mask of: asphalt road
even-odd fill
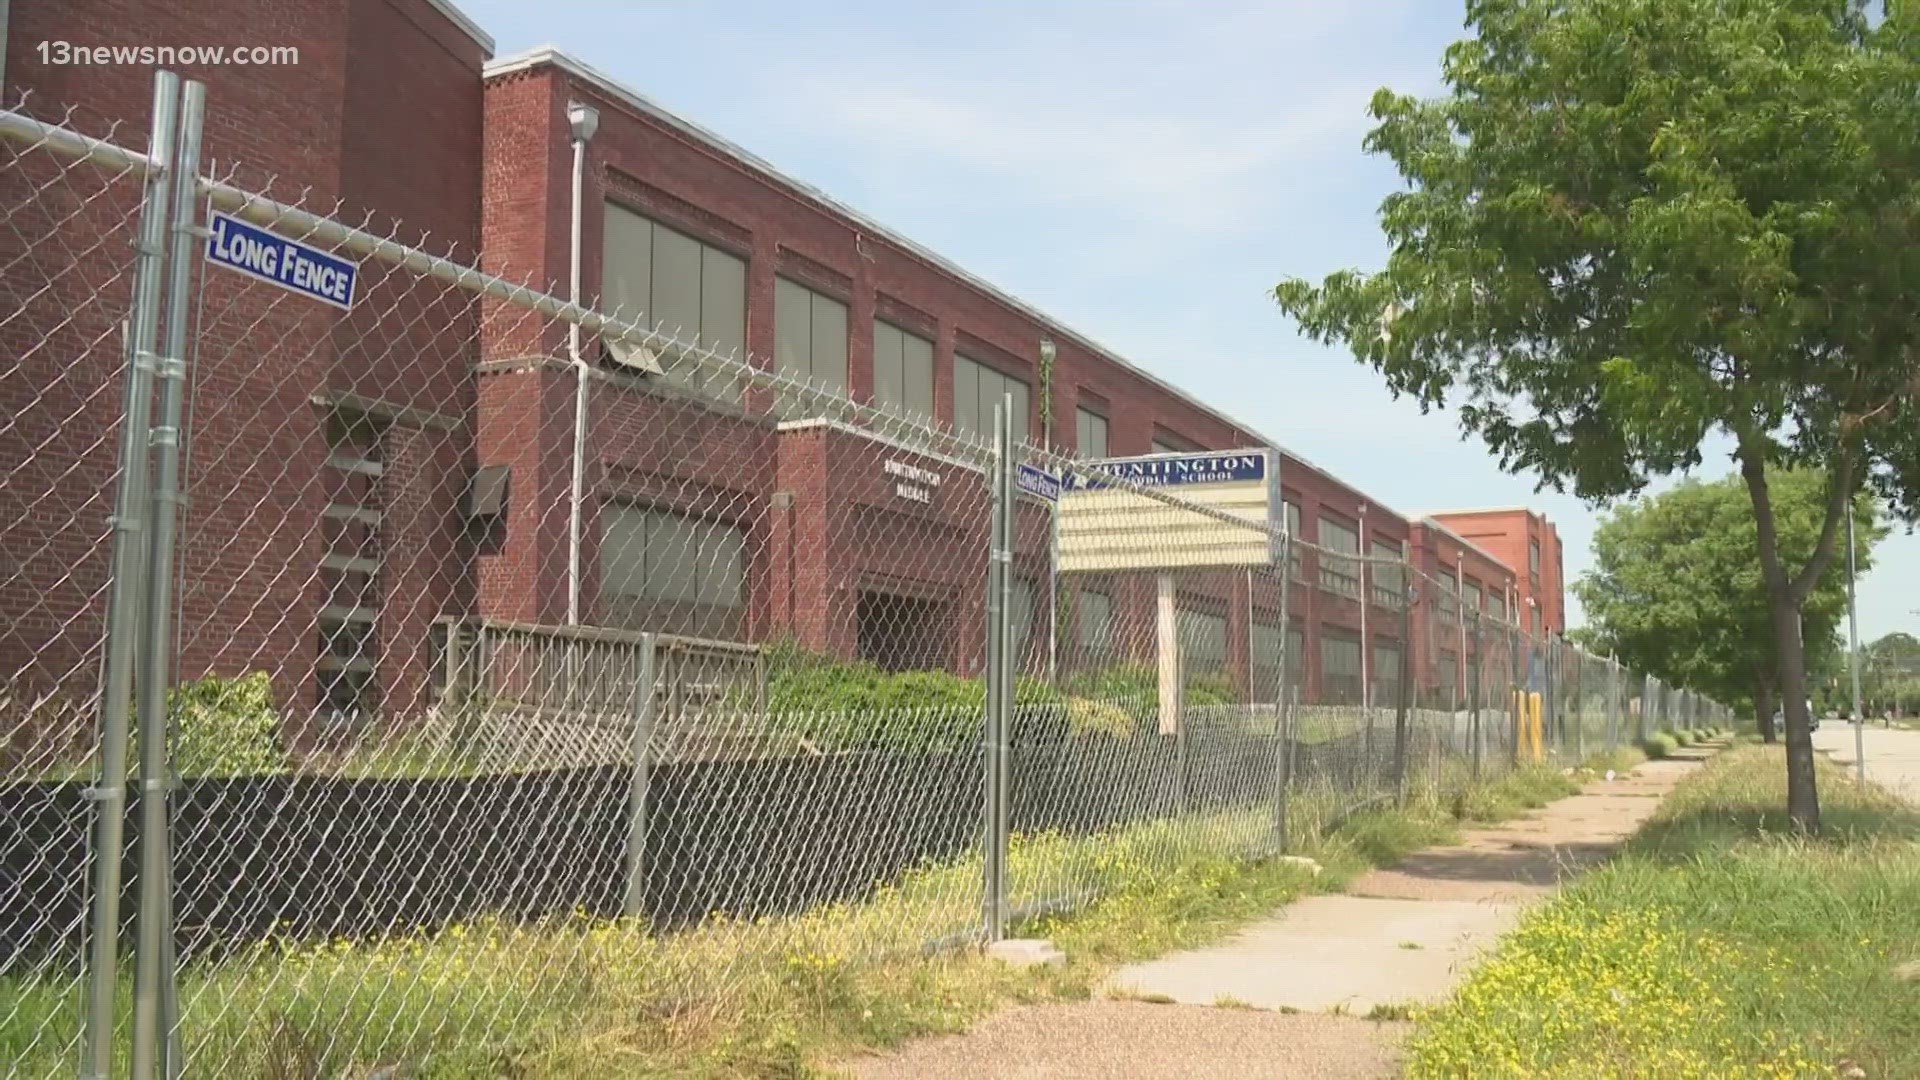
[[[1920,804],[1920,731],[1881,728],[1870,723],[1863,731],[1867,779],[1895,791],[1910,801]],[[1855,764],[1855,730],[1851,723],[1834,720],[1823,720],[1819,731],[1814,733],[1814,743],[1817,749],[1827,752],[1833,760],[1851,767]]]

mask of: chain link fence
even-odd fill
[[[1719,707],[1462,605],[1456,584],[1388,558],[1322,548],[1018,438],[1033,407],[983,363],[945,426],[913,359],[932,345],[905,310],[876,325],[876,378],[860,403],[825,358],[845,349],[847,309],[801,267],[778,279],[777,355],[748,358],[728,288],[743,260],[637,216],[609,221],[652,260],[627,268],[598,310],[486,275],[464,254],[408,244],[400,227],[272,197],[276,184],[195,168],[200,102],[162,77],[151,137],[20,108],[0,115],[5,360],[0,362],[0,763],[0,1039],[11,1075],[376,1075],[575,1071],[580,1018],[615,1011],[668,1044],[676,1031],[862,963],[977,942],[1195,861],[1275,854],[1365,808],[1448,792],[1530,761],[1569,761],[1659,729],[1720,719]],[[1129,514],[1172,512],[1259,535],[1272,559],[1196,566],[1178,529],[1150,543],[1148,566],[1069,570],[1061,559],[1062,498],[1015,483],[1018,466],[1061,486],[1085,476],[1135,499]],[[349,309],[205,263],[227,222],[248,223],[359,263]],[[654,310],[696,311],[699,325],[662,325]]]

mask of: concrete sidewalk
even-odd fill
[[[1551,893],[1562,879],[1604,858],[1654,812],[1662,798],[1705,754],[1688,752],[1682,758],[1645,764],[1629,776],[1590,784],[1587,790],[1517,820],[1469,833],[1460,845],[1419,852],[1394,867],[1364,874],[1346,894],[1308,897],[1216,947],[1173,955],[1120,970],[1110,984],[1116,994],[1169,998],[1182,1004],[1210,1004],[1224,996],[1261,1008],[1368,1014],[1375,1006],[1429,1004],[1443,999],[1464,967],[1513,925],[1526,902]]]
[[[1213,1078],[1382,1077],[1398,1074],[1398,1045],[1407,1024],[1359,1020],[1377,1005],[1423,1004],[1441,1000],[1475,958],[1513,924],[1524,905],[1554,891],[1563,878],[1606,857],[1655,810],[1663,796],[1708,755],[1694,748],[1672,760],[1645,764],[1628,777],[1593,783],[1584,792],[1502,825],[1471,831],[1460,844],[1416,853],[1394,868],[1368,873],[1346,894],[1308,897],[1213,948],[1180,953],[1123,968],[1108,983],[1109,1000],[1025,1007],[998,1014],[964,1035],[922,1040],[891,1054],[842,1064],[862,1080],[949,1076],[1033,1080],[1151,1077]]]

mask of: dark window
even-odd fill
[[[945,604],[938,601],[901,596],[882,592],[862,591],[858,599],[858,647],[861,658],[889,671],[938,669],[947,665]]]

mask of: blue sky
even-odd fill
[[[1529,479],[1503,475],[1478,444],[1461,442],[1452,417],[1391,400],[1374,374],[1340,353],[1303,341],[1266,295],[1280,277],[1378,265],[1385,256],[1374,210],[1398,180],[1388,163],[1361,153],[1366,101],[1377,87],[1435,91],[1440,52],[1461,33],[1461,7],[1437,0],[1077,3],[593,3],[582,0],[464,0],[459,5],[496,38],[501,57],[549,42],[1010,290],[1400,510],[1529,503],[1558,522],[1570,581],[1586,568],[1595,513],[1572,498],[1534,492]],[[1920,537],[1899,535],[1883,545],[1860,593],[1863,637],[1920,624]],[[1708,476],[1729,471],[1724,458],[1709,459]]]

